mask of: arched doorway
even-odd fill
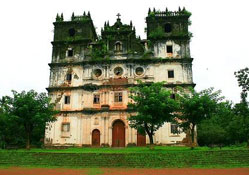
[[[141,133],[137,132],[137,146],[146,146],[146,137],[145,133],[143,134],[139,134]]]
[[[125,147],[125,125],[121,120],[117,120],[113,123],[112,134],[112,146],[115,147]]]
[[[96,129],[92,131],[92,146],[98,147],[99,145],[100,147],[100,131],[97,129]]]

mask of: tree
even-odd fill
[[[234,131],[230,133],[234,133],[232,134],[236,136],[234,137],[240,140],[237,141],[243,142],[247,142],[247,146],[249,147],[249,107],[248,103],[242,101],[242,102],[235,105],[233,109],[235,116],[231,123],[231,129],[233,126]]]
[[[249,68],[247,67],[245,68],[240,70],[234,73],[236,77],[240,87],[242,88],[241,97],[241,102],[235,105],[234,110],[234,111],[238,118],[236,122],[242,123],[239,125],[240,131],[241,129],[242,134],[247,140],[248,148],[249,146],[249,105],[246,99],[247,99],[249,88]]]
[[[232,103],[230,102],[222,102],[217,104],[216,112],[212,114],[211,118],[204,119],[198,126],[197,129],[198,144],[203,145],[211,146],[218,145],[220,146],[229,144],[233,143],[232,137],[229,134],[229,126],[231,122],[231,121],[234,117],[234,114],[232,110]]]
[[[190,89],[191,93],[187,93],[183,92],[182,93],[179,98],[180,104],[178,119],[182,120],[181,127],[183,127],[186,131],[190,131],[192,146],[192,150],[194,147],[194,145],[197,144],[197,140],[195,144],[195,130],[198,123],[199,125],[203,120],[211,117],[211,116],[215,111],[217,106],[217,102],[222,99],[220,96],[220,91],[213,92],[214,88],[210,88],[199,92],[194,91],[196,90]]]
[[[235,76],[236,77],[239,84],[239,87],[242,87],[241,98],[242,102],[246,103],[246,99],[248,94],[247,93],[249,90],[249,68],[247,67],[245,68],[240,70],[236,72],[234,72]]]
[[[130,89],[131,94],[130,98],[135,102],[128,105],[137,112],[136,115],[129,117],[130,126],[137,129],[140,132],[144,130],[148,135],[150,140],[150,144],[153,144],[153,136],[158,129],[166,122],[171,121],[178,106],[176,101],[170,98],[171,92],[163,88],[163,82],[157,83],[147,84],[139,82],[138,86]]]
[[[23,127],[23,130],[25,134],[26,146],[27,149],[30,149],[30,145],[32,136],[32,134],[35,130],[39,130],[43,132],[40,133],[42,138],[43,134],[44,136],[45,130],[46,122],[54,121],[55,119],[54,115],[58,112],[54,110],[54,104],[50,103],[50,99],[45,93],[41,93],[39,94],[33,90],[31,90],[27,92],[23,91],[20,93],[13,91],[13,97],[5,96],[2,100],[1,107],[4,108],[4,115],[13,122],[21,127]]]

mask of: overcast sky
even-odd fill
[[[236,71],[249,65],[249,0],[122,0],[61,0],[42,1],[32,0],[1,0],[0,5],[0,49],[1,53],[0,58],[0,96],[6,95],[10,95],[12,89],[19,91],[33,89],[39,92],[46,92],[45,88],[48,87],[49,73],[49,68],[48,64],[51,60],[52,47],[51,42],[53,38],[53,23],[57,13],[64,13],[64,19],[69,20],[73,11],[77,15],[82,15],[84,11],[90,11],[94,24],[99,35],[105,21],[109,20],[111,25],[116,21],[116,14],[121,13],[121,22],[129,24],[131,19],[136,27],[137,36],[139,34],[143,40],[145,37],[144,29],[146,26],[145,19],[149,7],[154,7],[158,10],[165,10],[166,7],[173,11],[177,10],[179,6],[183,7],[192,12],[190,30],[193,34],[191,45],[191,54],[194,59],[193,64],[193,79],[197,90],[201,90],[210,87],[214,87],[222,90],[224,96],[229,100],[236,102],[240,102],[240,89],[233,74]]]

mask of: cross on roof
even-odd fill
[[[119,17],[121,16],[119,12],[116,16],[118,16],[118,19],[121,19]]]

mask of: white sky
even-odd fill
[[[64,13],[64,19],[69,20],[73,11],[77,15],[83,14],[83,11],[90,11],[94,24],[97,29],[98,34],[100,34],[100,28],[103,27],[105,21],[109,20],[111,25],[116,21],[116,14],[121,13],[121,22],[129,24],[131,19],[136,27],[137,33],[142,39],[145,38],[144,28],[146,27],[145,19],[149,7],[164,10],[167,6],[169,10],[178,10],[178,6],[185,6],[187,10],[191,11],[192,15],[191,19],[192,23],[190,30],[193,34],[191,45],[191,54],[194,59],[193,64],[193,77],[197,90],[201,90],[210,87],[215,87],[216,90],[221,89],[226,98],[235,102],[239,102],[240,98],[240,89],[237,85],[237,81],[232,73],[249,65],[249,0],[125,0],[121,1],[107,0],[52,0],[48,1],[28,0],[1,0],[0,5],[0,49],[1,53],[0,60],[0,96],[6,95],[10,95],[12,89],[19,91],[33,89],[39,92],[45,92],[48,85],[49,75],[49,68],[48,63],[51,62],[52,45],[50,43],[53,38],[53,23],[57,13]]]

